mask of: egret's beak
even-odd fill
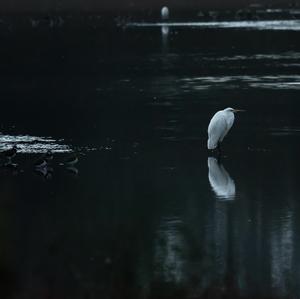
[[[247,110],[238,109],[234,109],[233,113],[234,111],[234,113],[239,112],[245,112]]]

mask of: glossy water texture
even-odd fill
[[[24,33],[1,31],[0,68],[0,95],[2,106],[0,110],[0,150],[8,149],[15,143],[21,148],[15,160],[16,168],[0,167],[0,298],[121,298],[231,298],[298,298],[300,294],[300,205],[299,201],[300,97],[300,40],[298,27],[278,21],[273,29],[259,22],[252,26],[229,26],[222,24],[211,26],[135,26],[111,29],[92,28],[84,30],[69,31],[36,28]],[[248,110],[237,115],[235,124],[223,143],[223,155],[219,160],[206,150],[207,126],[214,112],[229,106]],[[54,152],[54,159],[45,171],[36,171],[32,165],[48,148]],[[72,153],[77,152],[79,162],[74,165],[61,165]]]
[[[191,27],[214,28],[232,28],[243,29],[268,30],[285,30],[300,31],[300,20],[265,20],[263,21],[227,21],[219,22],[221,21],[215,22],[212,21],[208,22],[171,22],[165,23],[167,22],[155,23],[130,23],[126,24],[126,27],[159,27],[163,26],[176,27],[188,27],[193,28]]]

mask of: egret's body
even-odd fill
[[[234,122],[235,118],[234,112],[235,113],[239,111],[244,111],[242,110],[238,110],[231,108],[227,108],[225,109],[217,112],[212,118],[209,124],[208,129],[208,140],[207,145],[208,149],[212,150],[216,148],[219,148],[221,143],[231,128]]]

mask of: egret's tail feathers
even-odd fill
[[[210,138],[209,137],[207,144],[208,149],[211,150],[215,149],[217,146],[216,142],[212,142],[214,141]]]

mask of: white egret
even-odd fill
[[[235,196],[236,191],[235,184],[233,180],[230,176],[229,174],[220,163],[218,163],[217,159],[213,158],[214,157],[209,157],[208,160],[208,170],[209,168],[208,176],[209,182],[217,198],[227,200],[233,200]]]
[[[242,110],[230,108],[225,109],[217,112],[212,118],[209,124],[208,129],[208,136],[207,147],[211,150],[217,148],[220,150],[220,145],[226,135],[231,128],[234,122],[235,117],[234,113],[246,110]]]

